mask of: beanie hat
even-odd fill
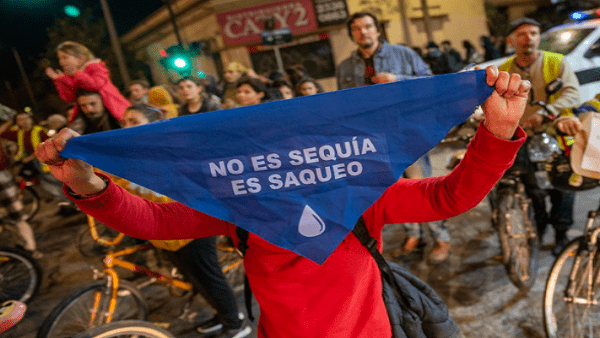
[[[534,25],[538,27],[542,27],[540,23],[533,19],[524,17],[525,18],[520,18],[512,22],[511,21],[510,28],[508,34],[510,34],[523,24],[529,24]]]

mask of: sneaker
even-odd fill
[[[223,326],[216,316],[214,317],[213,317],[207,321],[202,323],[196,328],[198,332],[205,335],[210,334],[214,334],[220,332],[223,328]]]
[[[219,319],[215,316],[210,319],[202,323],[196,328],[198,332],[204,335],[215,335],[223,330],[223,326]],[[238,312],[238,317],[240,320],[244,320],[245,316],[242,312]]]
[[[569,239],[565,236],[564,236],[555,241],[557,242],[552,250],[552,254],[555,256],[558,256],[569,243]]]
[[[221,337],[226,338],[240,338],[248,336],[252,331],[252,328],[244,323],[243,323],[241,327],[237,329],[230,329],[224,332],[221,336]]]
[[[419,243],[420,239],[416,237],[408,237],[405,243],[404,244],[403,249],[404,253],[409,253],[413,251]]]
[[[444,261],[448,258],[449,254],[450,243],[445,241],[437,241],[434,246],[429,256],[429,259],[431,263],[436,264],[440,263]]]

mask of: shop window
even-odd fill
[[[316,79],[326,78],[335,76],[335,66],[332,55],[331,46],[328,39],[319,39],[321,40],[290,46],[281,47],[280,52],[284,69],[293,65],[302,64],[309,75]],[[266,75],[278,69],[275,54],[272,48],[264,50],[265,46],[252,46],[249,49],[253,67],[256,73]]]

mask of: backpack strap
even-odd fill
[[[245,304],[248,316],[248,317],[253,323],[254,317],[252,313],[252,291],[250,287],[248,278],[246,274],[244,276],[244,292]],[[249,232],[241,227],[236,227],[236,234],[240,240],[238,248],[244,257],[248,248],[248,243]]]
[[[396,280],[389,265],[388,264],[385,259],[379,251],[377,247],[377,240],[370,235],[366,227],[363,217],[361,216],[355,225],[352,231],[357,239],[363,244],[372,255],[380,270],[382,278],[389,283],[388,284],[394,289],[399,302],[404,310],[409,310],[410,308],[405,297],[401,296],[405,293]]]

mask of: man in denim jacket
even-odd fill
[[[384,41],[380,41],[381,32],[377,19],[373,14],[366,12],[359,12],[352,15],[347,22],[348,32],[351,38],[358,46],[358,50],[340,64],[337,73],[338,90],[366,85],[393,82],[399,80],[432,75],[430,69],[418,54],[411,49],[403,46],[391,45]]]

